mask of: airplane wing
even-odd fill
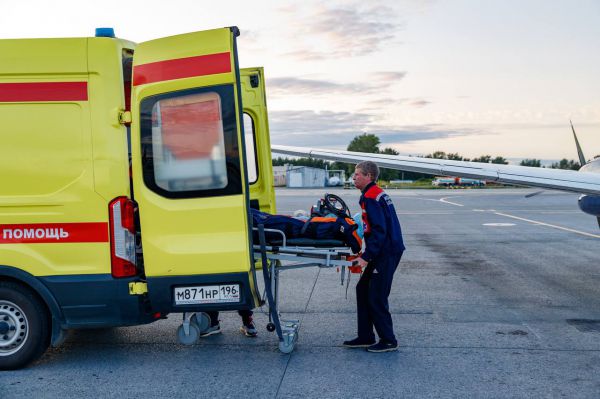
[[[347,151],[273,145],[271,151],[282,154],[303,157],[307,157],[332,161],[337,161],[356,164],[362,161],[373,161],[381,167],[442,176],[454,176],[478,179],[508,184],[531,186],[594,195],[600,195],[600,174],[594,173],[555,169],[460,161],[393,155],[353,152]]]

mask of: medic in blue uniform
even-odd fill
[[[376,164],[369,161],[358,163],[355,170],[354,179],[355,186],[363,192],[359,202],[362,209],[362,215],[366,248],[361,257],[356,260],[357,264],[361,266],[364,271],[356,287],[358,330],[358,337],[352,340],[344,342],[344,346],[353,348],[366,347],[369,352],[384,352],[396,350],[398,346],[394,333],[388,301],[394,274],[405,248],[403,242],[400,224],[390,197],[375,183],[379,174],[379,170]],[[373,326],[380,340],[376,343]]]

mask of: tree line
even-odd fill
[[[344,170],[348,178],[354,171],[354,164],[338,162],[332,162],[309,158],[305,158],[291,159],[278,157],[273,160],[273,166],[281,166],[285,164],[290,164],[298,166],[304,166],[334,170]],[[381,144],[380,139],[374,134],[364,133],[353,138],[347,148],[348,151],[394,155],[400,155],[397,151],[392,148],[388,147],[381,149],[379,148]],[[429,158],[499,164],[508,164],[507,160],[501,156],[484,155],[470,159],[463,156],[457,153],[448,153],[441,151],[436,151],[424,157]],[[395,180],[417,180],[425,178],[431,178],[431,175],[413,172],[405,172],[397,170],[382,168],[380,172],[380,180],[386,181]],[[578,161],[563,159],[558,162],[552,163],[550,168],[557,169],[563,169],[578,170],[581,166]],[[525,159],[520,162],[520,166],[538,167],[542,167],[540,159]]]

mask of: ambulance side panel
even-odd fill
[[[128,281],[112,279],[111,268],[108,217],[108,202],[117,195],[129,195],[126,129],[118,123],[118,110],[124,107],[121,59],[122,44],[118,40],[102,38],[81,38],[77,39],[29,39],[0,41],[0,205],[0,278],[10,278],[35,287],[31,280],[42,282],[61,309],[52,315],[64,328],[130,324],[136,323],[141,309],[140,298],[128,296]]]

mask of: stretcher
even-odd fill
[[[278,348],[283,353],[288,354],[292,352],[298,339],[298,333],[300,325],[300,320],[282,319],[278,311],[280,274],[283,271],[309,267],[332,268],[339,268],[341,272],[341,282],[343,286],[346,267],[350,273],[352,269],[353,252],[342,241],[299,238],[288,239],[283,231],[274,229],[266,229],[262,224],[252,229],[258,232],[259,242],[253,245],[253,261],[262,263],[262,270],[266,301],[268,306],[269,322],[266,329],[271,332],[276,332],[279,340]],[[197,342],[200,333],[210,327],[210,319],[205,312],[184,312],[182,322],[177,331],[178,341],[183,344],[191,345]],[[266,232],[275,234],[278,238],[267,241],[265,236]]]
[[[279,315],[278,305],[279,299],[279,274],[283,271],[309,267],[332,268],[338,268],[341,272],[341,284],[343,285],[346,272],[348,269],[348,282],[350,273],[360,272],[360,268],[352,267],[355,256],[346,242],[334,239],[316,239],[303,236],[296,236],[289,238],[283,230],[268,228],[257,217],[258,224],[253,228],[254,241],[252,250],[254,263],[261,263],[264,282],[264,294],[261,301],[261,307],[266,302],[268,306],[269,322],[266,327],[268,331],[277,333],[280,351],[287,354],[292,352],[298,339],[300,321],[283,319]],[[201,332],[209,328],[210,324],[210,317],[205,312],[184,312],[182,322],[177,331],[178,342],[189,345],[196,343]],[[331,212],[340,217],[345,217],[350,215],[349,209],[342,199],[332,194],[326,194],[324,199],[320,201],[320,209],[316,211],[318,216]],[[348,244],[356,247],[356,243]]]
[[[267,326],[267,331],[276,331],[279,339],[279,350],[283,353],[287,354],[292,352],[298,339],[298,333],[300,325],[300,320],[286,320],[281,318],[278,311],[279,293],[279,275],[282,271],[310,267],[331,268],[335,267],[341,269],[341,282],[344,283],[345,269],[352,267],[353,252],[340,241],[332,240],[287,239],[282,231],[271,229],[265,229],[262,224],[253,229],[258,231],[259,241],[253,248],[255,261],[261,262],[265,288],[265,292],[269,310],[269,322]],[[265,232],[281,234],[281,240],[272,240],[267,243],[265,236]]]

